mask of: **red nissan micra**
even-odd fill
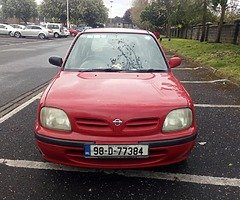
[[[195,115],[192,101],[189,95],[181,84],[173,75],[171,69],[181,64],[181,58],[173,57],[167,61],[158,42],[152,33],[142,30],[120,29],[92,29],[84,31],[75,38],[65,59],[57,57],[50,57],[49,62],[54,65],[61,67],[59,72],[51,82],[43,94],[39,103],[35,134],[38,148],[46,161],[68,165],[91,168],[142,168],[166,165],[186,160],[195,143],[196,133]]]

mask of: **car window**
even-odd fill
[[[36,26],[32,26],[32,29],[36,29],[34,30],[40,29],[41,31],[41,27]]]
[[[76,42],[66,62],[65,69],[71,70],[82,69],[98,69],[105,68],[134,71],[135,70],[168,70],[165,60],[159,47],[154,39],[151,35],[139,34],[127,34],[105,33],[85,33],[80,36]]]
[[[53,25],[49,24],[47,27],[49,29],[59,29],[59,25]]]

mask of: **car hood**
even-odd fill
[[[117,110],[138,109],[141,107],[145,109],[147,108],[156,109],[156,107],[187,107],[191,103],[188,95],[186,91],[171,73],[138,73],[92,72],[74,72],[62,71],[57,76],[46,96],[45,105],[70,110],[68,109],[85,111],[94,110],[104,110],[106,109],[115,111]]]

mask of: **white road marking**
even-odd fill
[[[194,104],[195,107],[210,108],[240,108],[240,105],[221,105],[207,104]]]
[[[42,93],[39,93],[39,94],[35,96],[31,99],[27,101],[10,112],[2,117],[1,119],[0,117],[0,124],[2,123],[13,116],[14,115],[29,105],[36,100],[40,98]]]
[[[46,162],[42,162],[23,160],[18,160],[0,159],[0,163],[1,165],[5,165],[10,167],[23,168],[33,169],[46,170],[69,171],[75,172],[88,173],[102,172],[106,174],[115,174],[130,177],[144,178],[153,179],[173,181],[187,182],[190,183],[202,184],[220,186],[225,186],[240,187],[240,179],[236,178],[214,177],[210,176],[192,175],[189,174],[171,173],[155,172],[143,170],[107,170],[105,171],[99,170],[83,169],[75,167],[71,167],[50,163]]]
[[[220,80],[206,81],[180,81],[181,83],[194,84],[207,84],[218,83],[221,82],[219,83],[224,82],[229,82],[229,80],[227,79],[218,79]]]

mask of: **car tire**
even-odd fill
[[[11,30],[9,33],[9,36],[13,37],[14,35],[14,34]]]
[[[14,36],[17,38],[21,38],[21,33],[17,31],[17,32],[14,33]]]
[[[61,36],[57,33],[54,33],[54,38],[59,38]]]
[[[47,37],[42,33],[41,32],[38,36],[41,40],[45,39]]]

